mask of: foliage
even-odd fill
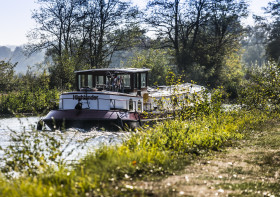
[[[69,85],[68,83],[72,84],[72,79],[67,80],[69,76],[69,72],[78,68],[97,68],[108,67],[114,52],[130,48],[139,43],[144,31],[140,29],[135,21],[139,13],[136,7],[132,7],[130,3],[119,0],[100,0],[96,1],[86,0],[65,1],[57,0],[38,0],[39,8],[32,13],[32,17],[38,26],[28,34],[29,44],[25,47],[30,54],[40,50],[47,49],[46,57],[51,58],[54,64],[50,71],[56,87]]]
[[[245,1],[224,0],[218,1],[207,0],[185,1],[176,0],[172,1],[150,1],[145,12],[141,13],[136,7],[132,7],[130,3],[119,0],[107,1],[96,1],[84,0],[72,1],[50,0],[38,0],[39,8],[33,12],[32,16],[38,27],[29,33],[29,44],[27,48],[30,53],[47,48],[47,57],[52,59],[52,68],[50,68],[52,87],[68,88],[73,85],[74,80],[69,73],[74,70],[81,69],[109,67],[114,52],[128,50],[136,46],[140,48],[153,45],[150,43],[156,43],[153,49],[136,56],[146,56],[145,60],[130,61],[137,67],[146,62],[147,66],[158,65],[153,67],[153,71],[158,71],[153,74],[151,85],[158,79],[158,83],[162,84],[165,77],[158,73],[160,67],[166,75],[167,69],[159,65],[170,65],[168,59],[174,59],[179,72],[185,71],[187,79],[195,80],[200,84],[215,87],[222,84],[222,70],[227,57],[234,53],[243,32],[240,20],[247,15],[247,5]],[[173,51],[168,56],[163,58],[163,62],[158,61],[161,54],[157,55],[155,60],[151,61],[154,52],[159,53],[158,47],[166,51]],[[153,40],[144,36],[147,31],[141,27],[148,24],[148,30],[156,31],[156,38]]]
[[[279,33],[280,29],[280,2],[277,0],[273,1],[271,1],[266,9],[266,12],[271,14],[271,16],[273,20],[272,24],[270,24],[271,29],[269,37],[269,42],[267,48],[267,53],[270,58],[276,62],[280,63],[280,41],[280,37]]]
[[[168,47],[174,50],[174,56],[180,72],[185,71],[187,78],[194,80],[203,85],[211,84],[213,88],[220,84],[221,71],[226,56],[231,54],[238,44],[241,35],[243,31],[240,21],[241,18],[247,16],[247,5],[245,1],[212,1],[200,0],[183,2],[178,0],[172,1],[150,1],[147,7],[151,12],[147,13],[146,22],[156,29],[158,37],[162,42],[162,47]]]
[[[242,56],[243,63],[244,63],[246,67],[256,67],[256,66],[260,67],[264,65],[267,58],[266,53],[266,47],[268,40],[269,29],[267,24],[265,23],[266,19],[262,17],[257,16],[253,16],[255,21],[255,22],[254,26],[245,28],[247,29],[243,39],[241,42],[244,50]]]
[[[280,43],[280,38],[279,36],[276,38],[271,38],[271,40],[267,47],[267,53],[271,59],[275,61],[279,61],[280,59],[280,52],[279,54],[280,48],[279,49]],[[280,23],[279,21],[279,26],[277,30],[275,28],[274,30],[279,32],[280,30]]]
[[[0,108],[0,112],[5,114],[22,113],[31,113],[38,114],[43,113],[50,110],[51,109],[57,108],[57,103],[56,105],[55,99],[58,99],[59,92],[56,90],[48,90],[47,92],[43,89],[38,89],[33,91],[27,90],[23,90],[19,92],[10,93],[7,95],[2,95],[0,98],[1,107]],[[51,101],[54,100],[54,102]]]
[[[3,177],[0,177],[0,192],[1,196],[13,197],[30,196],[52,196],[56,197],[57,196],[61,197],[62,196],[66,197],[71,196],[79,196],[77,192],[79,190],[74,180],[74,174],[68,169],[62,167],[55,170],[44,171],[46,172],[33,177],[27,176],[23,176],[13,179],[10,181],[5,180]]]
[[[248,73],[247,76],[248,80],[244,81],[240,90],[239,97],[240,104],[244,107],[250,109],[256,109],[254,108],[265,110],[263,109],[275,110],[279,111],[280,97],[279,99],[280,89],[280,81],[279,74],[280,68],[279,64],[271,62],[264,67],[257,69],[257,68]]]
[[[19,113],[32,113],[37,114],[42,113],[49,110],[57,107],[57,103],[50,101],[55,101],[59,96],[59,91],[56,89],[50,89],[49,84],[49,77],[46,72],[42,73],[37,76],[31,72],[27,72],[26,75],[20,77],[16,79],[17,84],[16,91],[8,92],[8,94],[0,95],[0,113],[8,114]]]
[[[204,87],[197,85],[194,81],[190,84],[185,84],[183,79],[185,75],[177,75],[173,72],[169,70],[166,80],[167,85],[171,86],[170,90],[171,96],[163,97],[154,101],[158,103],[157,104],[159,110],[163,110],[168,113],[172,112],[172,116],[181,120],[186,120],[211,114],[216,114],[220,113],[224,95],[225,93],[223,87],[219,87],[218,89],[212,89],[211,91]]]
[[[66,169],[66,160],[78,147],[83,146],[84,141],[79,143],[76,147],[71,150],[67,149],[71,143],[72,139],[66,141],[66,140],[61,133],[48,133],[45,131],[41,132],[33,130],[25,130],[22,132],[10,131],[11,143],[8,147],[4,148],[0,147],[1,151],[3,151],[3,158],[1,158],[1,172],[3,173],[0,177],[0,194],[7,196],[78,196],[77,191],[79,190],[74,179],[75,172],[69,169],[69,165]]]
[[[10,90],[12,86],[14,80],[13,75],[14,77],[14,67],[18,64],[13,64],[8,61],[9,62],[1,61],[0,62],[0,92],[5,92]]]
[[[62,90],[69,89],[73,88],[74,87],[75,81],[74,71],[77,70],[84,68],[85,70],[85,67],[79,66],[78,61],[78,59],[74,56],[75,55],[71,56],[64,51],[61,57],[53,57],[54,61],[52,65],[49,69],[50,77],[49,75],[50,81],[50,86],[52,87],[56,87]]]
[[[1,167],[1,171],[8,177],[15,173],[19,173],[25,175],[36,175],[42,173],[50,167],[54,165],[59,167],[63,164],[62,155],[62,150],[60,150],[62,141],[63,140],[62,135],[56,135],[45,133],[46,132],[30,131],[25,130],[18,133],[14,131],[10,131],[11,140],[11,144],[5,149],[1,148],[1,150],[4,150],[4,155],[1,160],[6,164]]]
[[[38,131],[32,126],[30,130],[25,129],[21,132],[17,131],[9,130],[10,136],[10,144],[5,148],[0,146],[0,150],[3,151],[3,156],[0,161],[6,165],[1,165],[0,169],[3,174],[6,178],[10,179],[14,177],[31,176],[37,176],[46,172],[51,173],[55,173],[56,170],[65,170],[66,162],[69,156],[78,148],[83,147],[85,142],[91,138],[86,138],[82,140],[77,141],[74,148],[69,148],[72,142],[78,131],[69,139],[64,137],[63,133],[58,132],[54,132],[48,133],[46,130]]]
[[[126,64],[126,67],[139,68],[143,68],[143,67],[151,69],[149,73],[148,82],[149,85],[163,85],[167,82],[165,80],[167,76],[169,68],[170,68],[170,59],[169,54],[167,50],[153,49],[149,49],[147,50],[139,51],[134,54],[132,58],[130,58]]]
[[[238,90],[240,87],[242,80],[242,79],[245,74],[244,75],[244,70],[241,63],[241,58],[240,51],[238,50],[234,51],[236,52],[230,54],[225,58],[225,62],[223,67],[222,67],[220,79],[221,80],[221,84],[223,85],[226,92],[227,93],[230,100],[237,99],[238,97]]]

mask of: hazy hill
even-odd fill
[[[44,58],[44,52],[35,53],[29,57],[27,57],[24,53],[23,48],[20,46],[16,47],[10,46],[9,47],[5,46],[0,46],[0,60],[11,61],[9,62],[14,63],[18,62],[18,63],[15,69],[16,73],[26,73],[28,66],[33,66],[39,63],[43,62]]]
[[[11,57],[12,53],[11,49],[5,46],[0,46],[0,60],[9,59]]]
[[[42,63],[44,60],[44,52],[36,53],[28,57],[24,54],[23,47],[19,46],[0,46],[0,60],[10,61],[12,63],[18,63],[15,69],[16,73],[21,73],[25,74],[29,66],[33,67],[37,64]],[[122,67],[125,65],[129,58],[131,58],[133,55],[137,50],[136,47],[135,49],[124,51],[119,51],[115,52],[111,60],[111,63],[109,67]]]

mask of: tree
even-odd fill
[[[83,40],[86,58],[91,68],[107,67],[110,62],[113,55],[115,51],[126,49],[129,47],[133,46],[133,41],[135,37],[141,36],[144,32],[140,29],[138,27],[135,20],[138,13],[138,9],[131,7],[129,3],[118,0],[96,0],[94,1],[88,1],[85,13],[85,19],[83,28],[85,33],[84,39]]]
[[[30,32],[28,36],[29,40],[29,43],[26,48],[29,54],[43,49],[47,49],[46,56],[51,58],[53,65],[50,70],[51,77],[56,80],[51,82],[56,86],[64,86],[72,80],[68,80],[69,73],[64,73],[64,69],[69,69],[67,63],[68,61],[64,58],[77,57],[80,50],[77,50],[78,44],[77,40],[80,39],[80,23],[84,13],[80,11],[81,6],[85,4],[87,0],[38,0],[37,2],[40,6],[40,8],[32,13],[32,17],[35,21],[37,23],[37,27]],[[70,68],[70,70],[75,70],[77,64],[75,64],[75,67]],[[78,63],[79,61],[74,62]]]
[[[246,32],[245,36],[242,41],[242,46],[244,50],[243,56],[242,58],[244,63],[247,67],[251,67],[258,66],[260,67],[265,65],[265,61],[267,60],[266,51],[265,51],[268,40],[268,32],[269,34],[268,26],[265,21],[265,18],[258,16],[253,16],[255,20],[255,25],[253,26],[248,26]]]
[[[153,28],[157,35],[162,41],[162,47],[174,48],[175,53],[174,55],[180,70],[189,70],[188,68],[192,61],[191,52],[196,42],[197,35],[199,31],[200,26],[207,20],[207,16],[203,10],[206,10],[207,0],[203,0],[189,1],[183,2],[179,0],[170,1],[161,0],[157,1],[150,1],[147,6],[149,12],[145,21]]]
[[[0,62],[0,90],[4,92],[10,91],[13,84],[14,74],[14,68],[16,67],[17,63],[13,64],[8,61],[9,62],[1,61]]]
[[[144,50],[138,51],[134,53],[133,57],[130,58],[126,64],[126,67],[141,68],[145,67],[151,69],[149,73],[148,82],[149,85],[165,85],[166,83],[166,78],[168,74],[168,70],[171,69],[170,54],[168,50],[156,49],[147,49],[149,50]]]
[[[238,2],[231,0],[221,0],[217,1],[212,0],[214,1],[210,1],[210,8],[209,19],[205,25],[200,29],[202,29],[199,35],[197,46],[195,50],[195,57],[200,59],[197,62],[204,67],[204,71],[206,75],[206,77],[201,76],[206,82],[212,86],[221,85],[222,68],[224,67],[225,58],[239,49],[239,44],[242,34],[244,30],[241,24],[241,18],[247,16],[247,4],[242,0]]]
[[[230,100],[238,98],[238,90],[240,89],[242,81],[244,74],[243,67],[241,59],[242,56],[241,49],[237,49],[224,58],[224,61],[223,66],[221,70],[221,78],[220,76],[221,83],[224,87],[226,92],[227,92]]]
[[[271,25],[271,29],[269,37],[269,42],[267,48],[267,53],[270,58],[275,61],[279,63],[280,63],[280,4],[279,0],[275,0],[271,2],[270,1],[268,7],[266,8],[266,12],[271,14],[273,21]]]
[[[29,44],[27,48],[29,50],[29,54],[39,50],[46,49],[50,50],[52,55],[56,57],[62,57],[63,51],[72,52],[71,48],[75,42],[75,38],[77,38],[79,31],[79,22],[82,14],[79,9],[81,5],[85,4],[86,0],[38,0],[37,2],[40,6],[40,8],[32,13],[32,18],[34,19],[38,26],[30,32],[28,36],[29,40]]]
[[[70,86],[74,79],[68,75],[75,70],[105,67],[109,65],[112,56],[114,52],[132,46],[134,42],[130,42],[136,37],[143,34],[143,31],[139,29],[136,23],[136,16],[139,11],[135,8],[131,7],[129,3],[118,0],[38,0],[40,8],[34,11],[32,16],[38,25],[38,27],[30,32],[29,37],[30,41],[27,47],[29,54],[38,50],[47,49],[46,55],[51,58],[53,65],[50,69],[53,86]]]
[[[179,1],[180,0],[168,1],[161,0],[159,1],[153,1],[149,2],[148,7],[150,14],[145,21],[155,29],[156,29],[163,42],[162,47],[172,47],[175,52],[174,56],[180,71],[185,71],[189,79],[195,79],[201,83],[215,85],[219,84],[219,77],[221,73],[221,68],[224,61],[224,57],[230,53],[232,49],[236,48],[243,30],[240,21],[241,18],[247,16],[247,4],[243,0],[239,1],[229,0],[211,0]]]
[[[247,71],[247,80],[243,84],[239,90],[239,94],[241,105],[247,108],[259,109],[264,110],[264,109],[275,110],[279,112],[280,108],[280,100],[279,96],[280,92],[280,74],[279,76],[280,68],[280,64],[276,64],[272,62],[270,62],[262,67],[257,67]]]

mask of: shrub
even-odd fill
[[[279,76],[280,68],[280,64],[270,63],[262,68],[252,70],[252,71],[247,73],[248,80],[244,82],[242,87],[239,92],[239,101],[242,106],[248,109],[274,110],[279,111],[280,97],[279,98],[280,92],[280,74]]]

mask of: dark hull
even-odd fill
[[[142,120],[137,112],[124,112],[116,110],[105,111],[101,110],[87,110],[89,109],[78,110],[72,109],[74,110],[54,110],[50,111],[47,115],[43,120],[43,121],[49,128],[53,130],[58,129],[79,128],[88,129],[95,127],[116,130],[123,129],[127,127],[131,128],[135,128],[141,125],[144,120]]]

